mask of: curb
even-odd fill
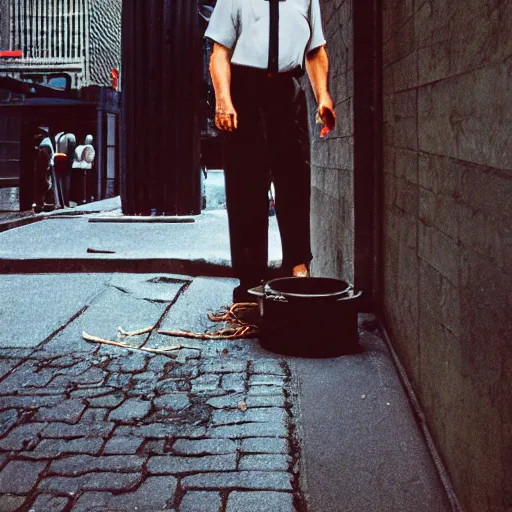
[[[159,274],[157,273],[184,275],[195,277],[207,277],[236,278],[235,274],[229,262],[212,263],[205,260],[159,259],[150,258],[137,260],[109,258],[54,258],[22,259],[0,258],[0,274],[36,274],[59,273],[138,273]],[[282,271],[278,266],[279,262],[271,262],[268,277],[270,279],[282,277]]]
[[[22,227],[34,223],[44,220],[47,217],[41,216],[29,216],[23,218],[4,222],[0,223],[0,233],[5,232],[11,229]]]
[[[232,268],[226,263],[215,264],[202,260],[160,259],[141,259],[135,260],[108,258],[56,258],[20,259],[0,258],[0,274],[24,274],[47,273],[162,273],[188,275],[194,277],[202,276],[223,277],[234,277]]]

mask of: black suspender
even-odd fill
[[[269,30],[269,47],[268,70],[270,74],[278,73],[279,61],[279,1],[286,1],[284,0],[268,0],[269,2],[270,19]]]

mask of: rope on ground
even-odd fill
[[[254,312],[258,305],[257,303],[235,303],[230,306],[223,309],[217,312],[208,314],[209,319],[214,322],[226,322],[230,327],[213,331],[207,330],[203,333],[195,333],[188,330],[179,330],[175,331],[159,330],[157,332],[162,335],[186,338],[206,340],[217,340],[224,339],[229,340],[254,338],[258,336],[259,332],[258,326],[250,323],[243,319],[243,315],[249,313]],[[82,336],[87,342],[109,345],[135,351],[140,351],[157,354],[169,355],[170,352],[186,348],[197,350],[197,347],[191,347],[181,344],[155,349],[144,347],[139,347],[116,341],[108,340],[91,335],[83,331]],[[117,333],[118,337],[124,339],[152,332],[157,326],[153,326],[134,331],[125,331],[122,327],[118,327]]]
[[[177,337],[181,337],[194,339],[209,340],[225,339],[228,340],[239,339],[254,338],[257,333],[257,326],[243,326],[243,327],[224,329],[212,332],[207,330],[205,333],[194,333],[186,330],[172,331],[158,331],[159,334]]]
[[[245,321],[242,317],[244,313],[253,312],[258,307],[258,303],[235,303],[230,306],[217,312],[208,314],[209,319],[214,322],[224,322],[230,325],[229,328],[212,331],[208,330],[203,333],[196,333],[186,330],[171,331],[159,330],[158,333],[164,335],[196,339],[209,340],[225,339],[229,340],[240,339],[248,339],[256,337],[259,332],[258,326]]]
[[[252,311],[258,307],[258,303],[247,302],[242,303],[236,303],[232,304],[229,308],[225,308],[219,312],[213,313],[208,314],[209,319],[215,322],[221,322],[223,321],[231,323],[236,323],[242,325],[251,325],[238,316],[238,315],[248,311]]]

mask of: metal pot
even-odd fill
[[[330,356],[353,351],[357,347],[358,337],[357,314],[362,291],[355,292],[353,286],[342,280],[323,278],[296,278],[292,277],[272,280],[263,285],[249,290],[250,294],[255,295],[258,299],[261,320],[260,327],[260,343],[267,349],[285,354]]]

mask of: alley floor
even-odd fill
[[[61,311],[63,325],[46,336],[49,319],[41,309],[33,311],[33,332],[25,338],[20,331],[8,344],[17,347],[2,351],[1,416],[2,421],[0,447],[3,469],[0,474],[1,510],[29,509],[38,511],[87,510],[221,510],[259,510],[263,503],[267,511],[301,509],[298,475],[298,454],[294,436],[290,373],[287,362],[249,355],[250,344],[164,339],[156,333],[129,339],[130,344],[154,347],[179,343],[185,347],[166,356],[90,344],[81,339],[82,330],[114,339],[119,324],[129,328],[140,327],[142,321],[163,328],[187,321],[191,299],[203,297],[208,280],[193,281],[169,276],[89,276],[81,295],[85,305],[69,318]],[[47,301],[59,301],[68,297],[55,295],[56,287],[46,276],[14,278],[22,287],[38,288]],[[82,277],[53,276],[70,294],[86,281]]]
[[[360,317],[360,352],[328,359],[286,357],[262,349],[256,339],[203,341],[164,335],[158,331],[184,329],[199,333],[215,327],[207,315],[230,304],[235,281],[230,276],[226,210],[211,210],[187,223],[108,222],[121,217],[118,198],[77,208],[71,216],[59,211],[38,222],[0,233],[0,464],[0,512],[136,511],[141,512],[449,512],[449,503],[388,350],[373,319]],[[271,265],[279,265],[280,251],[275,219],[271,219]],[[86,341],[83,334],[132,345],[134,350]],[[343,329],[327,334],[333,344],[343,341]],[[122,332],[149,328],[149,333],[127,337]],[[175,347],[164,355],[138,350]]]
[[[186,329],[201,333],[212,325],[206,314],[230,303],[234,280],[159,274],[41,274],[0,276],[0,296],[10,298],[0,307],[2,323],[0,362],[0,511],[197,511],[201,512],[376,511],[448,511],[447,501],[384,344],[376,332],[361,330],[362,354],[330,359],[285,358],[261,349],[256,340],[199,341],[160,335],[157,330]],[[182,345],[166,356],[86,342],[81,333],[118,341],[118,327],[128,331],[153,326],[151,333],[123,339],[134,346],[152,348]]]

